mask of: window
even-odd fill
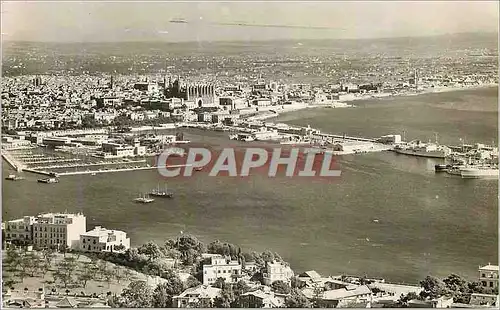
[[[493,287],[493,282],[490,282],[490,287]]]
[[[485,273],[482,273],[482,276],[483,278],[486,277]]]
[[[482,286],[485,286],[486,288],[487,284],[486,281],[482,281]]]

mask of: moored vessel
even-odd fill
[[[56,178],[46,178],[42,179],[38,179],[37,182],[42,183],[50,184],[59,183],[59,180]]]
[[[140,203],[150,203],[154,201],[154,199],[149,197],[149,195],[144,195],[140,197],[134,199],[135,202]]]
[[[149,195],[157,197],[169,198],[173,198],[173,193],[169,192],[168,191],[166,187],[165,186],[165,190],[160,190],[159,184],[157,188],[158,189],[153,189],[153,190],[149,192]]]
[[[446,172],[450,167],[451,169],[452,165],[442,164],[436,164],[435,167],[435,172]]]
[[[22,180],[25,178],[16,175],[12,175],[12,174],[8,176],[4,179],[14,181]]]
[[[498,179],[499,175],[499,171],[498,167],[488,166],[474,166],[470,167],[465,167],[460,170],[462,178],[494,178]]]
[[[419,141],[414,141],[416,142],[411,142],[406,145],[398,145],[394,147],[394,151],[401,154],[416,156],[423,157],[435,158],[439,158],[443,159],[450,155],[452,151],[448,147],[440,145],[433,143],[423,143]]]

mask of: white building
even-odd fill
[[[491,289],[498,288],[498,281],[499,267],[498,265],[494,265],[488,264],[488,265],[481,267],[479,267],[479,281],[484,288],[489,288]]]
[[[33,245],[40,247],[47,247],[66,246],[73,249],[78,248],[80,237],[80,235],[86,231],[86,217],[80,213],[76,214],[58,213],[48,213],[46,214],[38,215],[33,224]]]
[[[240,298],[240,307],[245,308],[285,308],[285,294],[278,294],[271,291],[269,287],[262,287],[262,288],[242,294]]]
[[[173,303],[174,307],[179,308],[206,307],[210,307],[212,304],[215,298],[219,296],[221,289],[212,287],[207,285],[200,285],[200,286],[192,288],[187,289],[179,295],[173,297]]]
[[[93,115],[94,119],[97,121],[108,122],[108,123],[112,121],[116,118],[117,114],[116,111],[112,111],[114,112],[95,112]]]
[[[259,98],[261,99],[256,99],[252,101],[252,105],[260,107],[264,107],[271,106],[272,103],[270,99],[264,98]]]
[[[98,226],[94,228],[94,229],[80,235],[80,248],[82,251],[93,252],[121,252],[126,250],[130,248],[130,240],[127,236],[125,232],[117,230],[109,230],[102,227]]]
[[[226,283],[236,283],[241,275],[242,265],[237,261],[231,260],[219,255],[211,257],[211,264],[203,266],[203,284],[207,285],[215,283],[218,278],[224,278]]]
[[[282,262],[266,262],[266,270],[263,276],[265,286],[266,285],[270,285],[274,282],[280,280],[286,283],[290,284],[290,281],[294,274],[292,270],[289,266]]]

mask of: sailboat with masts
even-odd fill
[[[159,183],[157,188],[150,191],[149,194],[149,195],[157,197],[169,198],[173,198],[173,193],[169,192],[168,193],[167,187],[166,185],[164,190],[161,190],[159,185]]]
[[[154,199],[149,197],[149,195],[142,195],[139,197],[134,199],[135,202],[140,203],[150,203],[154,201]]]

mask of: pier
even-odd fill
[[[128,161],[118,162],[98,163],[93,163],[75,164],[61,165],[43,166],[31,167],[34,169],[50,169],[69,168],[75,168],[84,167],[99,166],[110,165],[129,164],[140,163],[144,163],[147,161],[143,159],[144,160]]]
[[[55,159],[30,161],[26,161],[25,164],[34,164],[51,163],[55,163],[72,162],[80,161],[83,159],[74,158],[72,159]]]
[[[83,171],[65,172],[57,173],[58,176],[81,175],[88,174],[98,174],[102,173],[121,172],[130,171],[145,170],[149,170],[156,169],[159,167],[157,166],[151,166],[147,167],[134,167],[128,168],[114,169],[104,170],[90,171],[92,170]],[[183,165],[174,165],[168,166],[165,168],[177,168],[182,167],[193,166],[190,164],[187,164]]]
[[[348,136],[331,134],[322,133],[318,134],[313,134],[313,138],[319,137],[317,138],[323,138],[340,139],[353,141],[368,142],[376,142],[376,139],[359,137]]]
[[[13,168],[17,171],[19,172],[23,171],[26,167],[23,163],[18,161],[13,157],[12,157],[5,151],[3,152],[2,153],[2,158]]]
[[[53,177],[54,175],[54,173],[50,172],[37,170],[29,168],[25,168],[21,171],[28,172],[36,174],[40,174],[41,175]]]

